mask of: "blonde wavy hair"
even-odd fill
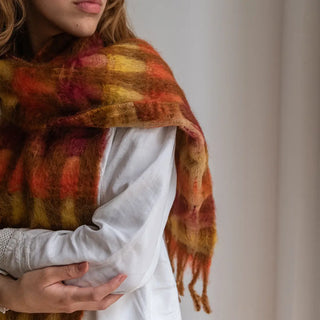
[[[98,25],[97,30],[103,40],[107,43],[114,43],[123,39],[132,38],[137,38],[129,23],[126,12],[125,4],[125,0],[108,0],[104,12]],[[0,57],[12,49],[14,38],[18,30],[24,25],[26,17],[26,11],[24,3],[24,0],[0,0]]]

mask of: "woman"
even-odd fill
[[[202,305],[206,312],[210,312],[206,294],[209,268],[216,238],[214,208],[210,174],[207,164],[207,151],[202,131],[189,108],[183,92],[176,83],[170,69],[150,44],[139,38],[127,27],[123,1],[119,0],[25,0],[1,1],[2,22],[0,73],[1,122],[0,149],[0,240],[0,267],[4,274],[0,279],[0,305],[5,313],[0,319],[48,318],[97,319],[181,319],[177,293],[183,294],[182,276],[186,266],[192,264],[193,280],[189,286],[197,311]],[[193,286],[200,275],[205,283],[201,297],[195,293]],[[177,257],[177,290],[170,264]],[[165,230],[166,244],[162,236]]]

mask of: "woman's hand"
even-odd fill
[[[79,278],[85,274],[88,270],[88,262],[56,267],[49,267],[32,271],[25,273],[19,280],[14,280],[9,277],[0,276],[0,305],[4,306],[16,312],[31,313],[70,313],[80,310],[100,310],[105,309],[118,300],[123,295],[117,294],[110,294],[125,280],[126,276],[121,274],[115,277],[108,282],[98,287],[88,287],[84,288],[62,284],[64,280]]]

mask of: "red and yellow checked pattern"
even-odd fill
[[[202,306],[206,312],[210,312],[207,295],[208,276],[214,247],[217,240],[215,220],[215,205],[212,190],[212,182],[208,164],[207,146],[202,130],[193,114],[183,91],[178,85],[170,68],[155,49],[147,42],[141,39],[128,39],[105,47],[98,35],[89,38],[76,40],[65,50],[48,61],[44,61],[55,42],[51,44],[30,62],[12,57],[0,61],[0,87],[1,109],[0,142],[0,227],[20,227],[58,229],[74,229],[83,224],[89,224],[96,205],[99,180],[99,167],[106,144],[106,136],[110,127],[130,127],[151,128],[165,126],[177,126],[175,162],[177,169],[177,191],[165,230],[167,246],[172,265],[175,270],[179,294],[184,295],[183,276],[186,266],[191,268],[193,276],[189,288],[197,310]],[[34,319],[35,315],[25,315],[9,312],[0,319]],[[200,297],[194,290],[194,284],[200,276],[203,281],[203,291]],[[60,315],[36,315],[40,319],[61,319]],[[63,319],[80,319],[81,312],[70,315],[63,315]]]

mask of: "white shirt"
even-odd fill
[[[92,216],[92,225],[81,225],[74,231],[65,230],[53,231],[41,229],[17,229],[5,228],[0,231],[0,268],[17,278],[21,277],[26,271],[53,265],[61,265],[85,261],[89,261],[89,271],[80,279],[66,281],[66,283],[82,286],[94,286],[104,283],[121,272],[129,276],[114,293],[124,293],[123,297],[105,310],[97,311],[85,311],[84,320],[181,320],[181,315],[176,286],[163,237],[163,232],[176,192],[176,170],[174,158],[176,127],[162,127],[149,129],[129,128],[110,128],[108,143],[101,162],[98,198],[98,207]]]

